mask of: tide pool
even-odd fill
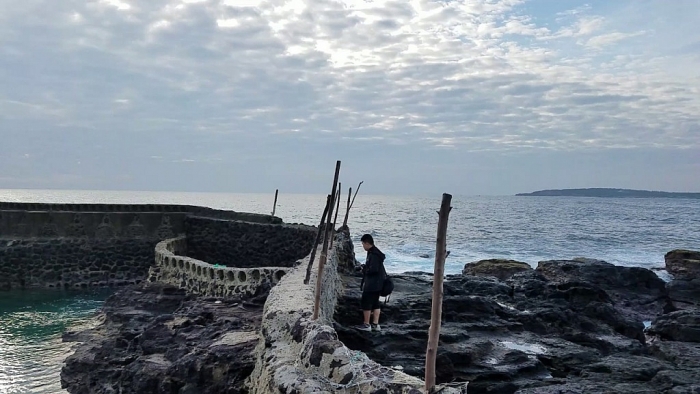
[[[96,313],[112,290],[73,291],[34,289],[36,290],[22,290],[0,291],[0,394],[32,393],[41,394],[65,393],[60,384],[60,374],[64,359],[70,354],[73,344],[61,342],[63,332],[91,324]]]

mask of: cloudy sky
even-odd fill
[[[146,0],[0,0],[0,188],[102,189],[204,191],[326,193],[331,185],[335,160],[343,160],[342,180],[352,185],[364,179],[364,193],[418,194],[509,194],[546,188],[613,187],[700,192],[700,9],[697,0]]]

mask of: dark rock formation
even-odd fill
[[[698,335],[700,331],[700,316],[688,310],[663,315],[665,303],[668,299],[664,282],[651,271],[639,268],[619,267],[602,261],[579,259],[571,261],[542,261],[537,269],[516,273],[503,282],[495,278],[466,275],[447,276],[444,286],[443,319],[437,363],[437,382],[469,381],[469,393],[591,393],[604,392],[627,393],[694,393],[698,388],[700,371]],[[394,275],[395,291],[382,311],[382,333],[364,333],[348,327],[360,323],[359,298],[359,277],[352,275],[345,276],[347,288],[336,309],[336,329],[341,340],[352,349],[364,351],[373,359],[387,366],[401,366],[406,373],[423,377],[431,304],[431,275],[415,274]],[[654,320],[651,329],[645,334],[643,322]]]
[[[463,275],[484,276],[492,276],[501,280],[505,280],[517,273],[533,269],[529,264],[513,260],[497,259],[488,259],[466,264],[462,272]]]
[[[690,280],[691,279],[700,279],[700,252],[685,250],[674,250],[665,254],[665,263],[667,271],[674,276],[674,279]]]
[[[352,273],[356,271],[358,265],[354,251],[354,248],[349,229],[347,226],[340,227],[336,234],[336,239],[334,245],[336,249],[339,261],[338,264],[338,268],[340,272],[348,273]]]
[[[665,255],[666,270],[675,278],[666,285],[669,297],[669,304],[666,310],[670,311],[692,309],[700,309],[700,252],[684,250],[674,250]]]
[[[688,280],[675,279],[671,281],[666,285],[671,304],[671,309],[677,310],[686,309],[693,309],[700,308],[700,277],[696,279]]]
[[[665,282],[656,275],[653,271],[638,267],[619,267],[601,260],[583,259],[549,261],[539,262],[536,270],[552,283],[567,284],[572,287],[579,282],[600,290],[624,317],[641,322],[652,320],[660,314],[668,299]]]
[[[252,371],[255,363],[253,350],[257,343],[262,309],[269,287],[250,300],[232,299],[201,298],[186,295],[182,290],[173,287],[150,284],[144,287],[131,287],[121,290],[107,300],[103,308],[104,322],[93,329],[77,333],[65,333],[64,341],[80,342],[75,353],[67,358],[61,374],[62,386],[72,394],[94,393],[101,394],[124,393],[244,393],[243,381]]]
[[[649,330],[649,334],[659,336],[660,338],[675,341],[693,342],[700,343],[700,309],[695,309],[691,310],[685,310],[672,312],[656,319]]]

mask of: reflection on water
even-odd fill
[[[71,343],[62,343],[61,336],[64,331],[87,323],[111,292],[107,290],[98,290],[87,292],[52,290],[14,290],[0,292],[0,394],[31,393],[62,393],[60,382],[60,372],[64,359],[71,351]]]

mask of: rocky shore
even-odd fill
[[[535,270],[526,264],[504,260],[490,260],[467,264],[462,275],[449,276],[444,283],[443,317],[437,366],[437,382],[469,382],[468,393],[518,393],[522,394],[567,393],[700,393],[700,252],[674,251],[666,255],[667,270],[675,278],[667,284],[648,269],[616,266],[602,261],[584,259],[540,262]],[[394,276],[396,290],[384,308],[381,320],[382,333],[362,333],[350,328],[359,321],[359,276],[345,275],[346,291],[336,308],[336,330],[341,341],[351,349],[363,351],[372,359],[384,365],[402,369],[409,374],[420,377],[424,375],[425,350],[430,317],[432,276],[426,273],[408,273]]]
[[[447,276],[444,287],[443,320],[437,364],[438,384],[468,382],[468,393],[478,393],[658,393],[681,394],[700,393],[700,252],[674,251],[666,255],[667,270],[675,278],[667,284],[648,269],[616,266],[602,261],[583,259],[540,262],[536,269],[516,261],[490,260],[467,264],[462,274]],[[92,330],[65,334],[64,340],[77,343],[75,353],[68,358],[62,372],[62,384],[71,394],[162,393],[250,393],[252,374],[258,362],[265,331],[260,324],[270,287],[263,287],[255,295],[222,298],[187,295],[181,288],[149,283],[122,289],[107,300],[101,314],[102,323]],[[338,337],[349,349],[362,351],[379,364],[422,378],[430,314],[432,276],[427,273],[407,273],[393,276],[397,287],[382,312],[382,333],[365,333],[349,328],[359,322],[359,277],[349,269],[354,259],[351,241],[338,243],[344,291],[335,308],[334,327]],[[284,343],[268,344],[263,345],[284,348]]]
[[[77,333],[64,333],[64,341],[79,343],[74,354],[67,358],[61,375],[63,387],[73,394],[166,393],[192,394],[201,393],[245,393],[244,381],[255,368],[254,349],[257,344],[262,308],[270,288],[261,288],[257,294],[247,298],[211,298],[188,295],[182,290],[174,287],[155,284],[148,284],[121,289],[107,300],[100,315],[104,322],[93,329]]]

